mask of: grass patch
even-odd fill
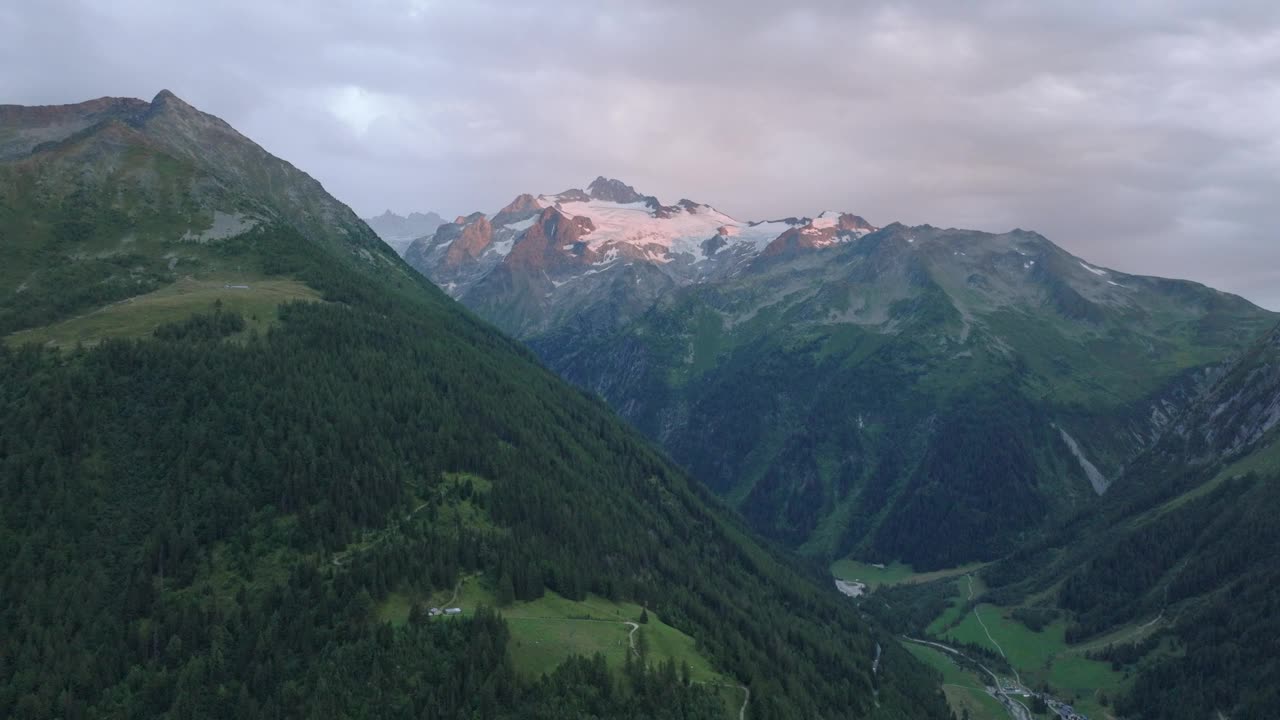
[[[572,655],[602,654],[611,669],[621,670],[630,651],[630,627],[624,623],[639,619],[642,607],[633,603],[611,601],[594,595],[578,602],[549,591],[534,601],[514,603],[500,610],[511,631],[510,649],[517,672],[531,678],[551,671]],[[678,665],[687,661],[693,681],[709,683],[727,683],[731,680],[715,670],[708,660],[699,653],[693,638],[663,622],[652,610],[637,632],[637,644],[645,645],[648,662],[654,664],[671,658]],[[418,601],[428,607],[460,606],[463,615],[472,615],[480,605],[496,606],[494,592],[483,576],[471,576],[460,581],[456,594],[452,589],[418,596],[394,592],[375,609],[378,620],[398,625],[407,621],[412,606]],[[738,697],[736,708],[741,704],[741,691],[734,691]]]
[[[983,563],[975,563],[959,567],[920,573],[914,571],[910,565],[896,562],[882,566],[850,559],[841,559],[832,564],[830,570],[836,578],[848,581],[857,581],[866,584],[870,591],[882,586],[888,586],[911,583],[923,583],[973,572],[982,567]]]
[[[967,591],[961,591],[959,584],[966,581],[962,578],[952,583],[956,593],[951,597],[950,604],[945,611],[933,620],[926,628],[927,634],[941,637],[946,631],[960,622],[969,611],[969,607],[965,599]]]
[[[1037,633],[1007,616],[1001,608],[984,603],[977,606],[955,627],[946,633],[946,637],[962,642],[968,642],[984,646],[998,653],[1002,650],[1009,662],[1021,672],[1047,669],[1051,658],[1067,648],[1064,638],[1066,622],[1061,619],[1045,627],[1042,632]]]
[[[34,343],[59,347],[73,347],[77,344],[93,346],[108,338],[135,338],[149,336],[159,325],[181,321],[199,312],[207,312],[220,300],[225,311],[241,313],[246,322],[245,332],[264,331],[278,319],[278,306],[296,300],[320,300],[319,293],[299,281],[283,279],[199,279],[185,278],[159,290],[110,304],[88,313],[47,326],[15,332],[4,339],[11,345]],[[245,284],[247,288],[226,287]]]
[[[1006,720],[1008,716],[1002,705],[983,690],[984,683],[971,672],[960,667],[942,651],[913,643],[903,643],[907,650],[918,659],[941,673],[943,678],[942,689],[949,705],[957,717],[963,717],[963,713],[967,710],[972,720]]]
[[[971,611],[953,628],[946,632],[944,638],[959,642],[972,643],[1003,653],[1027,686],[1038,688],[1047,683],[1056,696],[1073,703],[1095,702],[1096,695],[1100,690],[1110,695],[1116,694],[1124,681],[1123,675],[1112,670],[1108,663],[1088,659],[1065,642],[1065,619],[1056,620],[1037,633],[1009,616],[1011,609],[983,603],[974,608],[981,618]]]

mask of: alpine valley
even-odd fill
[[[1277,707],[1277,485],[1280,481],[1280,331],[1275,314],[1196,283],[1121,273],[1074,256],[1032,231],[992,233],[895,224],[878,228],[848,211],[745,223],[691,200],[668,206],[617,181],[599,178],[584,190],[520,197],[497,214],[464,216],[411,245],[405,257],[443,289],[528,344],[555,371],[606,401],[742,513],[753,528],[831,566],[840,587],[919,658],[939,670],[952,712],[965,717],[1264,718]]]
[[[432,287],[314,179],[167,91],[148,101],[112,98],[52,107],[0,106],[0,550],[0,716],[8,718],[172,717],[177,718],[948,718],[934,674],[852,609],[823,576],[752,536],[736,515],[595,400],[540,367],[530,353]],[[538,226],[558,239],[551,214]]]
[[[1039,535],[1047,522],[1087,511],[1249,343],[1276,323],[1277,316],[1242,299],[1197,284],[1115,272],[1073,256],[1034,232],[1015,230],[1001,234],[894,224],[879,229],[854,213],[826,211],[812,216],[745,222],[688,199],[669,206],[616,180],[598,178],[585,189],[549,195],[522,195],[491,217],[479,213],[460,218],[410,246],[405,258],[454,297],[527,343],[558,374],[601,397],[743,514],[755,529],[816,558],[902,561],[924,570],[998,558]]]
[[[1129,719],[1269,718],[1280,703],[1280,524],[1280,315],[1196,283],[1117,272],[1072,255],[1033,231],[986,232],[874,223],[845,210],[745,222],[691,199],[669,204],[603,176],[582,189],[520,196],[494,214],[359,217],[309,175],[166,90],[150,101],[114,97],[55,107],[0,106],[0,712],[0,718],[416,718],[472,720]]]

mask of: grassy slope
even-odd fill
[[[236,277],[183,278],[170,285],[146,294],[111,303],[75,317],[42,327],[16,331],[4,339],[11,345],[34,343],[59,347],[92,346],[109,337],[134,338],[149,336],[159,325],[178,322],[197,312],[207,312],[217,302],[227,311],[238,313],[246,319],[246,331],[264,331],[277,321],[279,305],[296,300],[319,300],[319,294],[303,283],[292,279],[241,276]],[[248,288],[233,287],[246,284]]]
[[[943,651],[913,643],[903,643],[908,651],[914,656],[940,672],[942,676],[942,689],[954,713],[959,717],[967,710],[972,720],[1006,720],[1009,716],[998,701],[985,692],[983,679],[978,677],[972,672],[956,665]]]
[[[642,609],[639,604],[591,595],[577,602],[551,591],[532,601],[516,601],[500,608],[512,632],[508,645],[518,672],[531,679],[552,671],[570,656],[602,654],[613,671],[620,671],[631,648],[627,622],[638,622]],[[375,610],[375,618],[396,626],[407,623],[412,607],[460,608],[463,616],[472,616],[480,606],[500,607],[492,578],[479,574],[462,578],[454,589],[404,589],[390,594]],[[677,665],[687,661],[693,680],[714,684],[731,682],[729,677],[720,672],[698,651],[695,639],[663,622],[655,612],[648,612],[649,620],[638,632],[643,634],[650,663],[673,659]],[[443,508],[437,521],[489,532],[499,531],[485,512],[468,499],[459,496]],[[466,484],[481,492],[489,492],[493,483],[477,474],[448,474],[444,480],[455,488]],[[344,558],[390,539],[387,533],[374,533],[348,551]]]
[[[874,564],[845,558],[837,561],[831,565],[831,572],[838,579],[862,582],[872,591],[879,586],[922,583],[972,572],[982,567],[983,563],[974,563],[958,567],[926,572],[915,572],[910,565],[896,562],[879,567]]]
[[[551,591],[537,600],[513,603],[500,609],[511,629],[510,647],[518,672],[533,677],[549,672],[570,656],[602,653],[612,669],[620,669],[630,648],[628,638],[630,627],[624,623],[638,621],[642,608],[635,603],[611,600],[592,595],[581,601],[569,600]],[[379,619],[397,625],[405,623],[414,603],[430,607],[460,606],[464,615],[472,615],[480,605],[497,606],[492,583],[480,575],[463,579],[455,595],[452,591],[438,591],[413,595],[394,593],[377,609]],[[728,678],[715,670],[707,659],[698,653],[694,639],[663,622],[655,613],[649,612],[649,623],[641,625],[651,662],[674,659],[677,664],[688,661],[693,679],[704,682],[728,682]]]

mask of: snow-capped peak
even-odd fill
[[[685,199],[669,206],[618,180],[598,176],[585,190],[574,188],[554,194],[520,195],[491,217],[478,213],[457,219],[453,225],[444,228],[425,245],[435,249],[419,254],[469,277],[478,277],[499,263],[529,265],[552,275],[570,276],[593,266],[602,268],[621,260],[645,262],[671,267],[674,274],[697,276],[728,271],[759,256],[824,248],[877,230],[860,217],[830,209],[813,217],[795,217],[757,222],[741,221],[708,205]]]
[[[637,192],[633,187],[618,180],[599,176],[587,188],[587,194],[590,198],[595,200],[616,202],[625,204],[645,201],[646,197]]]

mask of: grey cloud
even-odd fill
[[[60,103],[108,94],[149,97],[163,86],[231,122],[268,148],[305,168],[361,213],[434,209],[447,214],[496,209],[521,191],[556,191],[608,173],[667,199],[689,196],[743,217],[779,216],[842,207],[872,219],[987,229],[1034,228],[1090,261],[1127,271],[1190,277],[1280,309],[1280,245],[1270,237],[1280,214],[1280,13],[1276,2],[1194,0],[1054,3],[1007,0],[887,2],[718,0],[628,0],[289,2],[229,0],[215,4],[51,1],[0,10],[0,63],[23,70],[0,75],[1,102]]]

